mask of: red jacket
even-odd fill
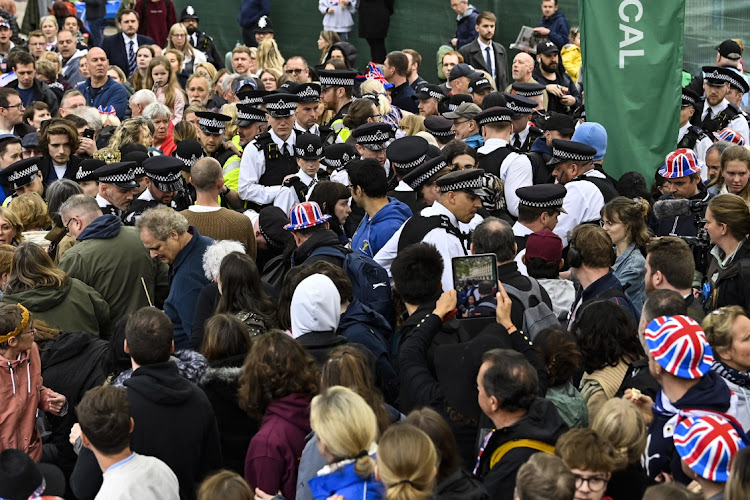
[[[42,455],[41,439],[36,427],[36,414],[37,408],[49,412],[48,396],[53,392],[43,386],[40,357],[37,345],[34,343],[31,349],[20,354],[19,358],[15,360],[8,360],[0,355],[0,450],[14,448],[26,452],[34,461],[39,462]]]
[[[175,8],[172,0],[137,0],[133,9],[137,12],[140,20],[138,33],[148,36],[154,39],[155,43],[162,47],[166,46],[169,30],[173,24],[177,23],[177,18]]]

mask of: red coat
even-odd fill
[[[173,24],[177,23],[177,18],[175,8],[172,0],[137,0],[133,8],[138,14],[140,21],[138,33],[153,38],[156,44],[162,47],[166,46],[168,39],[168,34],[169,30]]]
[[[22,450],[38,463],[42,455],[42,447],[41,438],[37,430],[36,421],[36,414],[37,408],[45,411],[49,411],[48,399],[52,391],[43,386],[40,357],[37,345],[34,343],[31,349],[20,354],[19,358],[15,360],[8,360],[0,355],[0,450],[13,448]]]

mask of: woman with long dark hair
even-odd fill
[[[218,282],[221,297],[216,309],[216,313],[229,313],[237,315],[239,319],[246,323],[252,322],[260,327],[262,322],[264,331],[277,327],[275,306],[264,290],[257,267],[251,257],[243,253],[233,252],[223,258],[220,268]]]

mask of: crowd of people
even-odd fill
[[[459,0],[449,2],[457,15],[455,35],[438,52],[440,81],[428,82],[418,74],[424,57],[412,49],[385,52],[385,33],[359,30],[372,49],[365,66],[350,42],[354,15],[389,18],[393,1],[321,0],[320,61],[282,56],[265,2],[242,2],[241,25],[247,42],[224,56],[199,28],[200,14],[189,5],[177,15],[171,0],[129,2],[117,14],[118,34],[103,36],[103,2],[88,0],[85,24],[68,2],[55,0],[47,16],[42,2],[30,2],[19,31],[12,4],[0,1],[0,347],[0,498],[338,500],[509,499],[750,499],[750,248],[750,132],[741,101],[748,92],[739,40],[722,41],[712,62],[682,90],[679,135],[663,164],[613,177],[607,170],[607,129],[586,119],[578,27],[569,27],[555,0],[542,0],[536,47],[508,59],[506,48],[493,40],[498,17]]]

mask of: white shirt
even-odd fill
[[[490,67],[487,68],[487,72],[491,75],[493,80],[496,80],[495,64],[495,53],[493,48],[490,44],[486,44],[482,41],[480,37],[477,37],[477,41],[479,46],[481,50],[481,56],[482,60],[486,65],[487,53],[486,49],[489,48],[490,60]]]
[[[514,145],[515,135],[519,135],[520,143],[522,146],[525,142],[528,136],[530,128],[530,124],[528,122],[526,126],[523,130],[522,130],[516,133],[512,133],[510,139],[511,139],[510,143]]]
[[[698,140],[693,149],[699,160],[704,163],[701,166],[701,179],[705,181],[708,177],[708,170],[705,164],[705,159],[707,150],[713,143],[709,137],[705,137]],[[692,124],[688,123],[679,129],[677,144],[681,141]]]
[[[67,165],[58,166],[53,164],[53,167],[57,175],[58,179],[60,179],[64,178],[65,173],[67,169]]]
[[[104,208],[112,205],[108,200],[104,199],[101,195],[97,193],[95,199],[97,203],[100,208]]]
[[[133,453],[131,456],[109,467],[103,474],[103,483],[94,500],[179,500],[179,484],[176,475],[165,463],[157,458]]]
[[[512,227],[514,236],[519,237],[524,237],[529,235],[533,233],[531,229],[521,223],[517,221]],[[526,267],[522,259],[525,254],[526,250],[525,248],[518,252],[515,258],[515,261],[517,264],[519,272],[525,276],[528,276],[528,272]]]
[[[747,121],[742,114],[737,115],[727,126],[738,132],[742,136],[745,141],[745,144],[750,144],[750,128]],[[704,109],[701,118],[702,122],[708,115],[709,110],[711,110],[714,117],[727,108],[730,104],[727,99],[723,99],[720,103],[714,106],[708,106],[708,102],[704,100]]]
[[[222,207],[205,206],[199,205],[192,205],[188,207],[188,210],[195,213],[204,213],[215,212],[221,210]]]
[[[154,199],[149,189],[145,189],[138,197],[139,200],[149,201],[153,201]]]
[[[259,205],[266,205],[272,203],[281,190],[282,185],[272,186],[266,186],[259,184],[259,179],[265,172],[266,167],[265,162],[265,154],[263,150],[259,150],[255,147],[256,141],[255,139],[244,149],[240,166],[240,172],[238,186],[238,192],[241,199],[253,202]],[[290,154],[293,154],[293,150],[296,139],[296,134],[293,129],[288,139],[284,141],[271,129],[269,132],[274,143],[279,147],[279,151],[283,151],[284,144],[288,144]]]
[[[318,124],[313,124],[313,126],[308,130],[304,129],[295,119],[294,126],[294,130],[299,132],[308,133],[320,136],[320,129]]]
[[[567,191],[563,203],[563,209],[568,213],[560,213],[554,232],[562,239],[563,246],[567,245],[568,234],[579,224],[600,219],[601,215],[601,210],[605,204],[603,195],[596,185],[591,182],[583,180],[567,182],[565,186]],[[606,178],[603,173],[593,169],[583,174],[588,177]]]
[[[299,200],[298,195],[295,189],[291,187],[282,187],[273,203],[277,207],[281,208],[284,212],[288,214],[292,207],[304,200]],[[310,176],[301,169],[294,175],[299,178],[301,182],[309,188],[313,181],[317,182],[317,174],[314,178]],[[308,190],[308,195],[311,193]]]
[[[139,46],[137,36],[137,34],[132,37],[132,38],[124,33],[121,34],[123,38],[125,46],[125,54],[127,58],[129,51],[129,45],[132,40],[133,43],[133,54],[137,53]]]
[[[527,156],[512,151],[503,161],[500,168],[500,177],[504,184],[504,194],[508,211],[513,217],[518,217],[518,209],[519,199],[516,194],[516,190],[521,187],[531,186],[533,183],[533,172],[531,164]],[[494,138],[487,139],[484,145],[476,150],[482,154],[488,154],[499,148],[508,145],[508,142],[502,139]]]
[[[414,190],[407,184],[402,180],[401,180],[397,186],[396,185],[395,191],[402,192],[413,192]]]

